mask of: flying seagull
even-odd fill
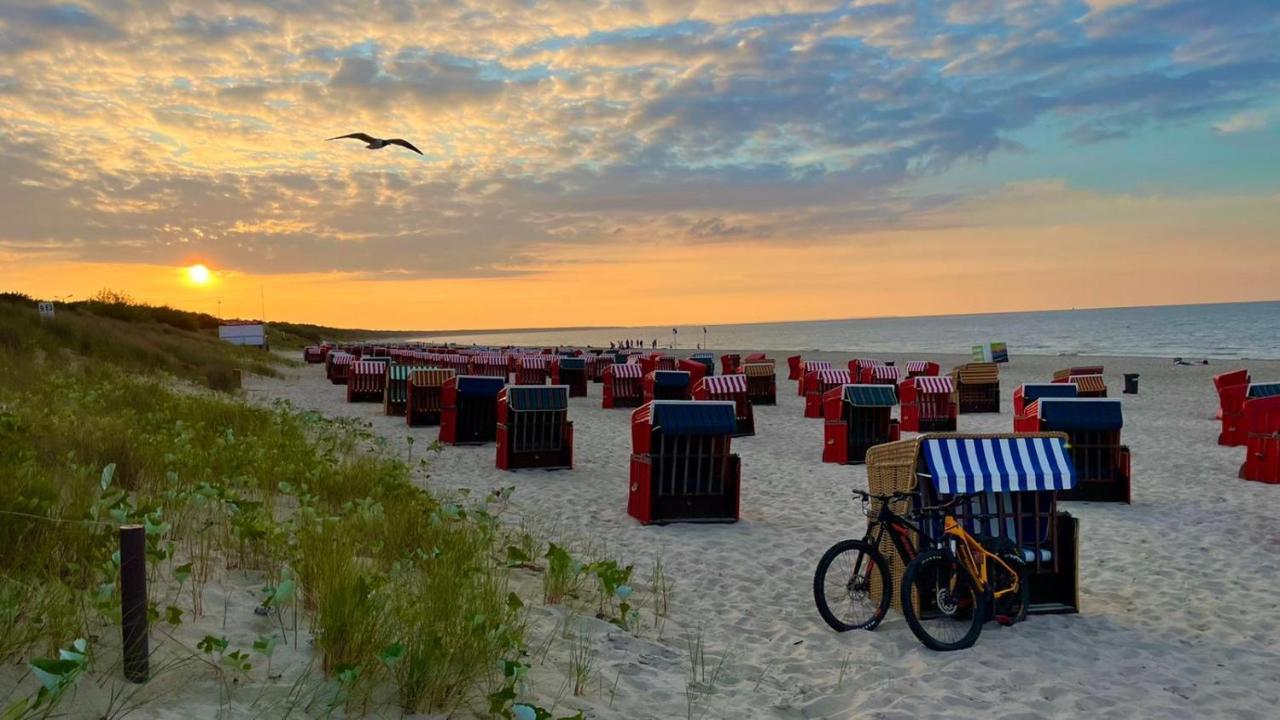
[[[406,140],[397,138],[389,139],[384,139],[376,138],[364,133],[354,133],[331,138],[327,140],[347,139],[356,139],[366,143],[366,149],[374,150],[381,149],[389,145],[399,145],[421,155],[423,154],[420,150]]]

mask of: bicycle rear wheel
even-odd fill
[[[901,593],[903,614],[914,635],[927,647],[936,651],[952,651],[972,647],[980,634],[987,611],[985,595],[978,591],[969,573],[951,553],[936,549],[930,549],[919,555],[907,566],[903,577]]]
[[[813,586],[815,602],[820,614],[830,627],[841,632],[857,629],[874,629],[885,617],[891,600],[892,590],[886,563],[875,547],[861,540],[847,540],[834,544],[820,559],[815,572]],[[873,595],[873,587],[878,590],[878,598]]]
[[[1003,597],[994,599],[993,611],[997,617],[1010,624],[1018,623],[1025,619],[1030,601],[1030,577],[1022,558],[1016,554],[1010,552],[1000,553],[1000,559],[1016,572],[1019,585],[1017,592],[1007,594]],[[1009,573],[997,563],[990,561],[988,566],[992,581],[992,587],[1001,589],[1012,585],[1012,578],[1008,577]]]

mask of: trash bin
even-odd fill
[[[1124,394],[1138,394],[1138,382],[1140,375],[1136,373],[1124,374]]]

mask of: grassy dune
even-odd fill
[[[53,714],[85,674],[99,676],[98,687],[118,685],[120,603],[116,527],[139,522],[147,527],[153,639],[153,667],[196,660],[227,687],[224,707],[237,708],[234,689],[281,681],[269,671],[275,648],[310,630],[318,656],[314,676],[295,680],[318,684],[307,705],[362,711],[378,704],[423,712],[467,711],[480,716],[550,717],[543,709],[516,706],[523,665],[523,602],[509,588],[511,549],[489,508],[500,496],[465,505],[441,501],[412,483],[408,459],[383,453],[362,428],[281,407],[254,407],[231,395],[184,386],[177,378],[228,391],[237,368],[272,374],[277,362],[270,354],[223,344],[199,327],[181,328],[132,309],[63,308],[54,322],[41,322],[30,303],[0,301],[0,507],[0,665],[28,668],[19,676],[0,674],[0,718],[11,720]],[[261,578],[261,605],[280,628],[241,648],[217,630],[217,609],[203,605],[209,589],[229,568]],[[120,711],[115,691],[102,698],[86,691],[74,703],[100,717]],[[293,691],[267,714],[287,717],[303,702]]]

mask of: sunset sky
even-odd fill
[[[380,2],[92,0],[67,4],[5,0],[0,3],[0,289],[59,299],[112,288],[148,302],[241,316],[341,325],[409,329],[729,322],[1099,306],[1275,299],[1280,255],[1280,2],[1273,0],[678,1],[384,0]],[[324,138],[355,131],[411,140],[426,156]],[[183,268],[197,262],[213,270],[212,283],[194,285]]]

